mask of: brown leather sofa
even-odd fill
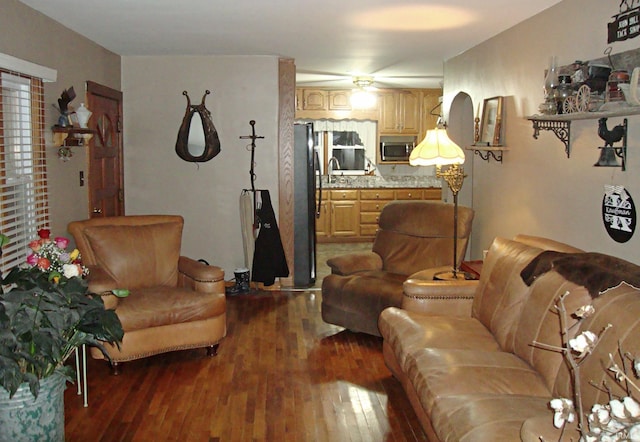
[[[68,227],[76,242],[84,263],[90,270],[88,278],[90,292],[102,294],[107,308],[115,309],[124,329],[124,337],[119,349],[115,346],[107,345],[108,353],[115,364],[175,350],[206,347],[209,354],[215,354],[218,344],[226,334],[226,303],[223,270],[180,255],[183,220],[181,216],[161,215],[145,215],[99,218],[71,222]],[[113,289],[127,289],[131,292],[127,298],[118,298],[108,293]],[[92,349],[92,357],[99,359],[104,357],[97,349]]]
[[[558,347],[562,346],[558,313],[555,307],[558,297],[566,292],[565,305],[568,312],[573,312],[582,305],[593,304],[597,313],[569,330],[568,339],[587,329],[599,334],[609,323],[613,325],[603,337],[593,353],[582,362],[580,381],[585,410],[590,410],[593,403],[607,403],[609,398],[604,388],[595,388],[605,381],[613,394],[625,395],[606,368],[611,353],[620,364],[618,345],[633,355],[640,355],[640,290],[619,281],[625,281],[640,287],[640,267],[610,256],[584,253],[570,246],[541,238],[520,235],[513,240],[496,238],[490,248],[478,282],[455,283],[429,281],[412,278],[405,283],[405,308],[389,308],[382,312],[379,320],[385,360],[392,373],[401,383],[430,441],[520,441],[559,440],[559,432],[554,426],[549,401],[557,397],[573,398],[570,372],[562,354],[532,345],[534,341]],[[544,262],[540,259],[546,256],[562,257],[562,261]],[[574,430],[565,434],[566,438],[579,439]],[[571,316],[569,328],[578,320]]]
[[[378,229],[371,252],[352,253],[331,258],[327,261],[332,273],[324,278],[322,284],[322,317],[325,322],[342,326],[350,330],[380,336],[378,328],[378,316],[386,307],[402,305],[402,284],[410,275],[423,269],[445,266],[453,267],[453,231],[454,205],[436,201],[400,201],[386,204],[380,215]],[[465,254],[471,229],[474,211],[467,207],[458,207],[458,220],[457,264],[461,262]]]

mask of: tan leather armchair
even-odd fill
[[[454,206],[440,201],[399,201],[386,204],[380,215],[378,229],[371,252],[352,253],[331,258],[326,262],[333,272],[322,281],[322,317],[325,322],[342,326],[348,329],[379,336],[378,317],[384,309],[391,306],[400,307],[403,296],[403,283],[411,275],[421,270],[444,266],[453,267],[453,234]],[[462,261],[466,251],[474,214],[471,208],[458,206],[458,219],[457,264]]]
[[[124,337],[119,349],[115,346],[105,345],[117,371],[118,363],[176,350],[206,347],[209,355],[215,354],[219,343],[226,334],[226,303],[223,270],[180,255],[183,220],[182,216],[160,215],[146,215],[97,218],[72,222],[67,227],[74,238],[84,263],[91,270],[88,277],[89,289],[92,293],[102,294],[106,307],[115,309],[124,329]],[[127,289],[131,291],[127,298],[118,298],[109,293],[113,289]],[[92,349],[92,357],[102,359],[103,355],[96,349]]]

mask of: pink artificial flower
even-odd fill
[[[33,266],[37,265],[38,261],[38,257],[35,253],[31,253],[33,254],[28,255],[27,260],[26,260],[29,265]]]
[[[37,231],[38,235],[41,239],[49,239],[50,237],[50,233],[51,233],[49,229],[41,229]]]
[[[67,238],[63,237],[56,237],[54,240],[55,243],[58,248],[65,250],[68,245],[70,241]]]

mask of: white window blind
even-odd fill
[[[47,180],[44,138],[44,108],[42,80],[17,73],[0,70],[0,89],[1,93],[0,112],[0,232],[9,237],[9,242],[2,250],[3,254],[0,260],[0,270],[4,274],[11,268],[25,260],[29,242],[37,238],[37,230],[49,227]]]

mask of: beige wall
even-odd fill
[[[120,90],[120,57],[15,0],[0,0],[0,52],[34,63],[57,70],[57,83],[45,83],[45,94],[46,126],[50,127],[56,122],[58,113],[52,106],[65,88],[73,86],[78,96],[71,104],[77,106],[84,101],[85,81],[90,80]],[[57,235],[66,235],[66,225],[71,221],[88,217],[88,199],[86,188],[79,185],[79,171],[87,171],[85,148],[73,148],[74,155],[66,164],[57,159],[57,149],[52,146],[52,137],[47,130],[47,160],[52,232]]]
[[[123,57],[123,70],[125,162],[126,214],[170,213],[184,215],[183,253],[196,259],[202,258],[225,269],[228,279],[233,277],[233,268],[244,266],[244,259],[239,213],[239,197],[242,189],[250,189],[250,140],[238,138],[251,134],[250,120],[256,120],[256,134],[265,138],[258,139],[255,154],[256,188],[269,190],[277,217],[278,208],[278,59],[274,57],[190,56],[160,56],[156,57]],[[206,89],[212,91],[206,100],[221,141],[222,152],[212,160],[198,165],[181,160],[174,152],[177,132],[185,112],[186,100],[182,93],[186,89],[193,103],[199,103]]]
[[[601,58],[607,45],[606,24],[618,11],[618,2],[595,0],[565,0],[554,7],[452,59],[445,62],[444,109],[449,109],[452,100],[459,92],[466,92],[473,100],[473,110],[485,97],[506,96],[506,144],[511,150],[505,153],[503,163],[486,162],[469,154],[465,167],[470,175],[464,185],[471,186],[461,203],[472,204],[476,211],[472,241],[472,256],[478,259],[496,235],[510,237],[518,233],[541,235],[568,242],[584,249],[614,254],[640,264],[640,232],[624,245],[614,242],[606,232],[601,219],[601,207],[605,184],[623,185],[640,205],[640,116],[629,117],[629,146],[626,172],[612,168],[594,168],[602,141],[597,135],[597,120],[574,121],[572,125],[571,158],[567,159],[563,145],[551,132],[543,131],[537,141],[532,138],[532,124],[524,117],[535,113],[543,98],[542,90],[544,71],[548,66],[550,56],[556,55],[560,65],[575,61]],[[623,43],[612,43],[613,54],[640,46],[639,37]],[[622,118],[609,119],[610,126],[621,123]]]

